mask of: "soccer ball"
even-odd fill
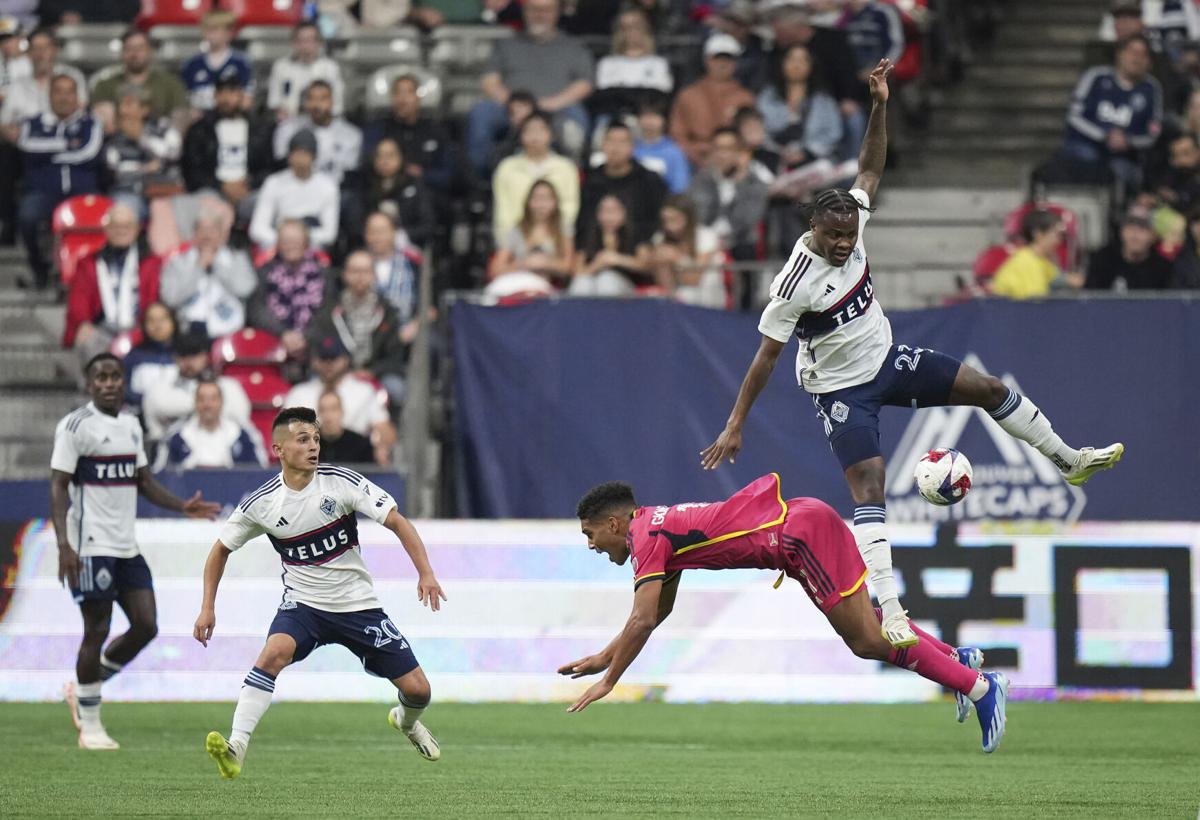
[[[938,506],[946,506],[956,504],[964,498],[971,488],[972,476],[972,468],[968,459],[955,449],[939,448],[928,451],[918,462],[914,472],[916,484],[922,496],[931,503]]]

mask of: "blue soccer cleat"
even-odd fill
[[[982,748],[985,753],[994,752],[999,745],[1005,731],[1006,719],[1006,705],[1009,682],[1006,676],[999,672],[983,672],[990,685],[988,693],[974,704],[982,731]]]
[[[978,670],[984,665],[984,653],[978,647],[956,647],[957,658],[961,664],[971,669]],[[959,723],[964,723],[970,713],[972,704],[970,698],[959,692],[955,691],[956,711],[956,718]]]

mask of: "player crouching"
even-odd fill
[[[257,661],[244,680],[233,719],[233,730],[228,740],[215,730],[206,737],[206,748],[224,778],[235,778],[241,773],[250,736],[270,704],[277,677],[286,666],[304,659],[319,645],[340,644],[358,656],[367,672],[391,680],[398,690],[400,705],[389,711],[388,723],[405,734],[424,759],[439,760],[440,746],[418,719],[430,701],[430,686],[408,642],[381,607],[360,550],[356,514],[360,513],[390,529],[398,538],[418,571],[417,598],[436,612],[446,598],[431,568],[423,542],[411,523],[398,513],[392,496],[356,472],[336,466],[319,464],[320,430],[314,411],[308,408],[286,408],[277,415],[273,424],[273,451],[280,460],[283,471],[247,497],[228,519],[205,564],[202,608],[194,629],[194,637],[206,647],[215,627],[215,598],[229,555],[260,534],[266,534],[283,563],[284,596]]]
[[[588,689],[567,711],[577,712],[608,694],[644,646],[653,630],[671,613],[683,569],[759,568],[777,570],[798,581],[847,645],[860,658],[884,661],[943,685],[959,694],[956,715],[961,723],[974,705],[981,725],[983,751],[993,752],[1004,734],[1008,679],[1000,672],[977,672],[983,661],[982,652],[970,646],[956,650],[913,624],[920,642],[908,648],[893,648],[880,633],[881,610],[873,608],[864,583],[867,571],[851,531],[830,506],[814,498],[783,499],[777,473],[761,477],[723,502],[638,508],[630,485],[614,481],[594,487],[579,503],[576,511],[589,547],[621,566],[632,557],[635,596],[632,613],[623,631],[601,652],[560,667],[559,673],[575,678],[608,670],[604,678]]]

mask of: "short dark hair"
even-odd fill
[[[1057,226],[1062,220],[1060,215],[1047,209],[1036,208],[1026,213],[1022,218],[1019,231],[1021,238],[1028,243],[1034,240],[1036,234],[1042,233]]]
[[[605,135],[616,130],[626,131],[632,138],[633,134],[632,129],[624,122],[619,120],[614,120],[609,123],[605,129]]]
[[[851,214],[859,210],[873,212],[875,208],[865,206],[846,189],[828,188],[817,193],[809,207],[810,211],[810,219],[816,219],[828,213],[843,215]]]
[[[667,106],[663,101],[656,99],[646,99],[638,106],[638,114],[653,113],[667,119],[668,113]]]
[[[129,39],[140,36],[144,38],[152,49],[156,46],[149,33],[137,27],[130,27],[121,34],[120,41],[122,45],[125,45]]]
[[[412,73],[401,73],[393,79],[391,87],[394,92],[396,86],[403,82],[412,83],[414,90],[419,90],[421,84],[419,79]]]
[[[541,121],[553,134],[553,123],[550,115],[543,111],[539,110],[533,110],[521,124],[518,131],[519,135],[523,135],[525,128],[534,121]]]
[[[733,127],[739,130],[746,121],[755,120],[762,122],[764,119],[760,111],[753,106],[743,106],[736,111],[733,122]]]
[[[1148,53],[1153,53],[1153,48],[1149,39],[1145,35],[1135,33],[1124,38],[1117,42],[1115,47],[1114,54],[1119,55],[1136,42],[1140,42],[1146,49]]]
[[[740,133],[733,126],[722,126],[714,130],[710,139],[711,142],[715,143],[716,138],[720,136],[731,136],[740,145],[742,141]]]
[[[632,486],[627,483],[620,481],[611,481],[600,484],[588,491],[580,500],[577,505],[576,514],[579,519],[585,521],[596,520],[606,514],[619,510],[623,512],[625,508],[636,507]]]
[[[319,26],[314,20],[302,20],[295,25],[292,30],[292,35],[293,37],[304,29],[312,29],[317,35],[319,39],[324,40]]]
[[[40,26],[31,31],[27,36],[27,40],[31,41],[36,38],[43,37],[49,38],[55,47],[60,48],[62,44],[60,40],[52,27],[44,26]]]
[[[306,97],[315,87],[321,87],[332,94],[332,86],[330,82],[322,79],[315,79],[306,86],[303,93]]]
[[[93,366],[103,361],[107,361],[111,360],[117,364],[118,368],[123,370],[123,366],[120,358],[114,354],[108,351],[104,351],[92,356],[84,366],[83,371],[85,377],[89,376]]]
[[[516,90],[511,92],[505,104],[506,108],[514,103],[524,103],[536,109],[537,107],[537,99],[531,92],[524,90]]]
[[[275,417],[272,423],[272,431],[282,427],[287,427],[294,422],[300,422],[319,426],[315,409],[307,407],[289,407],[281,410]]]

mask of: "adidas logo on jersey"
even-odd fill
[[[280,527],[287,526],[289,522],[282,515],[276,523],[275,527]]]
[[[909,522],[990,519],[1025,519],[1075,522],[1083,510],[1087,499],[1082,489],[1066,484],[1058,468],[1029,445],[1010,437],[983,409],[968,407],[930,407],[915,412],[894,452],[890,456],[885,493],[890,522]],[[972,493],[961,504],[950,507],[936,507],[926,502],[916,490],[912,467],[927,450],[941,447],[956,448],[970,456],[974,469]],[[970,354],[962,360],[985,375],[987,370],[977,356]],[[1013,391],[1020,393],[1020,387],[1010,374],[1004,374],[1000,379]]]
[[[831,283],[828,283],[825,288],[825,295],[828,295],[832,293],[836,290],[835,286]]]

